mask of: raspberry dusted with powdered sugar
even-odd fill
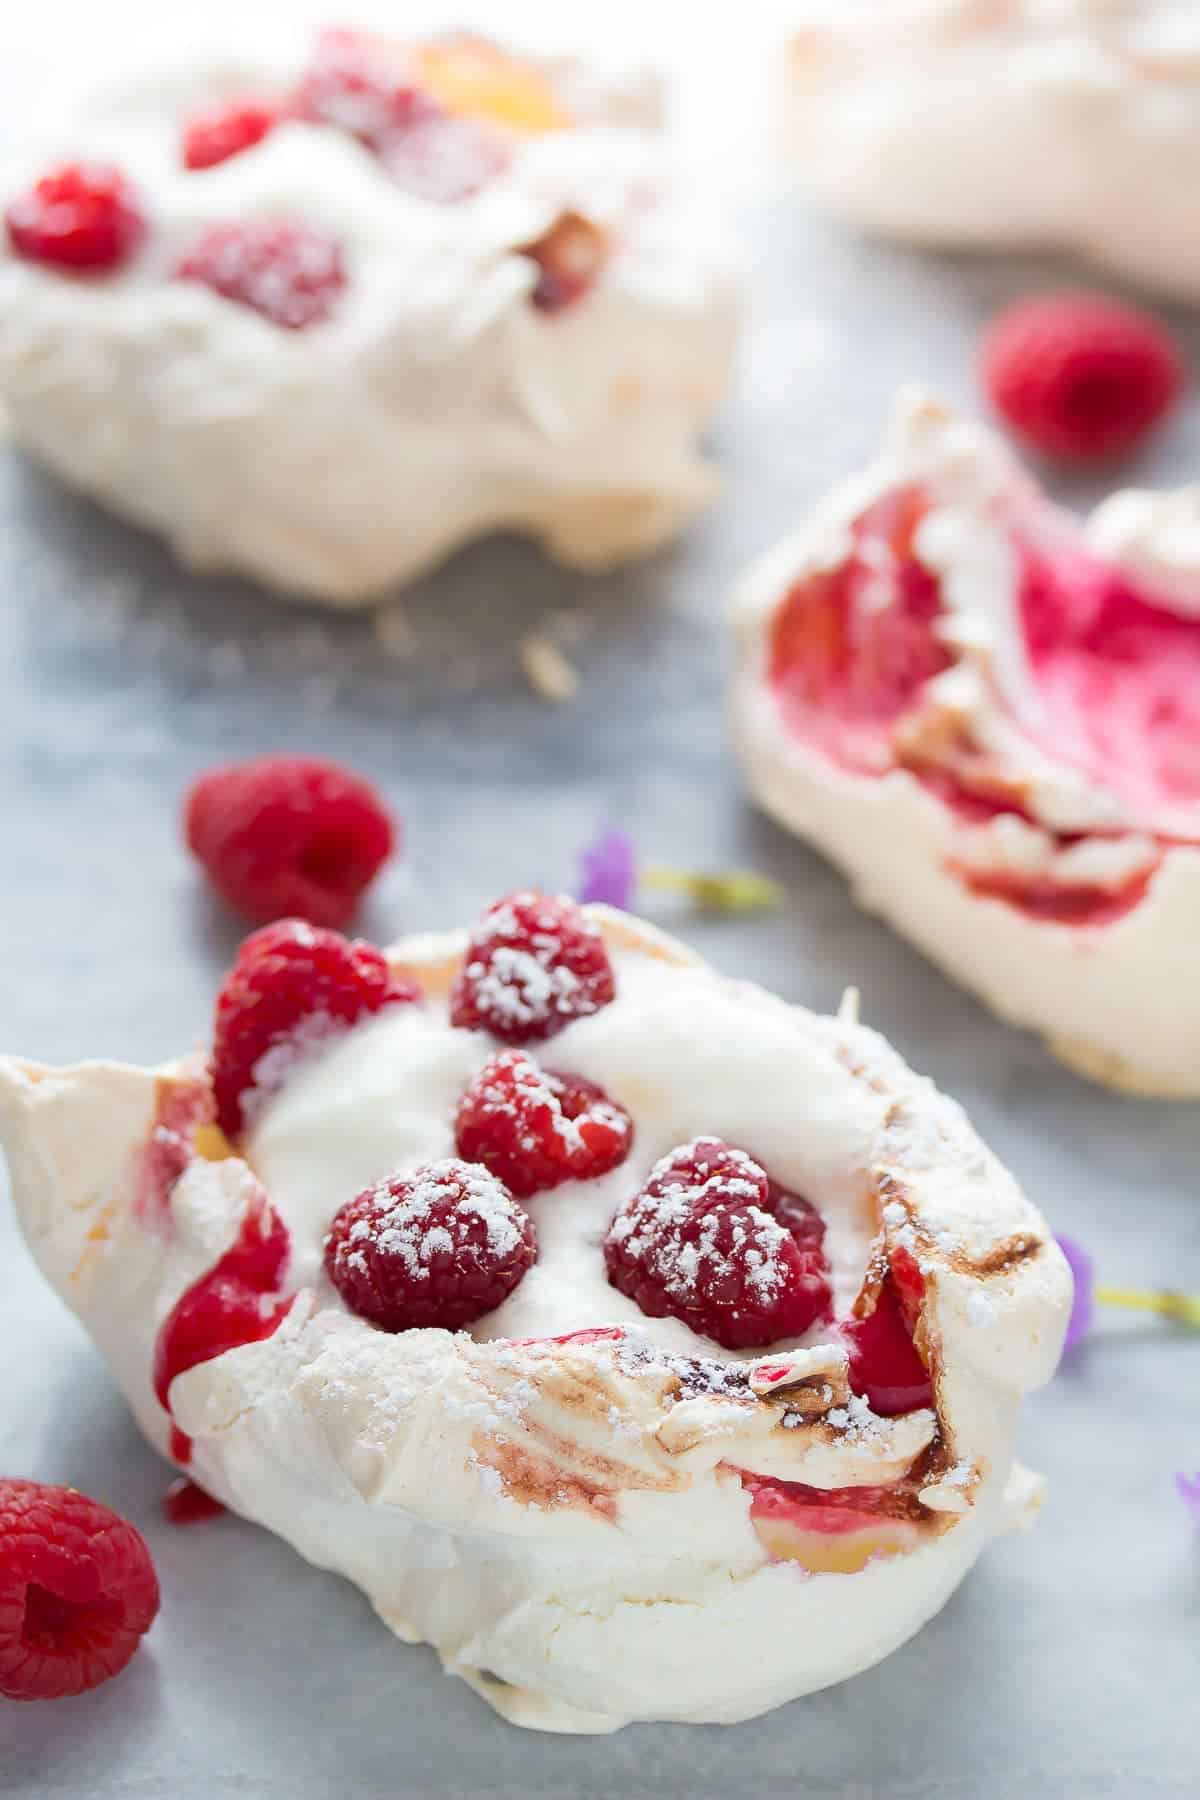
[[[497,1178],[481,1165],[447,1159],[423,1167],[410,1176],[396,1175],[360,1193],[335,1215],[325,1246],[325,1269],[350,1311],[393,1333],[421,1327],[459,1330],[501,1305],[536,1260],[537,1244],[533,1222]]]
[[[470,198],[507,167],[508,153],[504,143],[471,119],[436,112],[393,134],[379,146],[378,153],[385,170],[398,187],[420,199],[439,205],[450,205]]]
[[[414,64],[382,39],[338,28],[321,34],[314,60],[298,87],[293,108],[300,118],[347,132],[375,154],[390,177],[407,192],[435,204],[452,204],[470,197],[504,168],[509,156],[503,140],[472,119],[447,112],[417,80]]]
[[[68,272],[97,274],[114,270],[130,256],[145,232],[145,221],[137,196],[120,171],[110,165],[73,163],[58,167],[8,206],[5,217],[10,246],[19,257]]]
[[[246,307],[283,329],[301,330],[328,319],[346,282],[341,249],[336,240],[308,226],[286,221],[253,220],[210,225],[176,267],[177,278],[204,284],[226,299]]]
[[[193,117],[186,122],[183,133],[181,150],[183,165],[190,170],[202,170],[219,164],[261,142],[279,121],[280,113],[277,106],[259,102],[242,102],[228,105]]]
[[[609,1281],[651,1317],[671,1315],[729,1349],[763,1346],[800,1334],[830,1313],[831,1293],[819,1219],[807,1203],[777,1187],[751,1156],[715,1138],[701,1138],[674,1150],[656,1164],[645,1186],[618,1209],[603,1244]]]
[[[266,927],[246,938],[218,996],[211,1066],[218,1122],[228,1138],[235,1139],[250,1121],[257,1101],[283,1083],[290,1065],[306,1051],[387,1005],[419,1001],[422,993],[414,982],[391,974],[383,954],[374,946],[291,918]]]
[[[382,796],[366,779],[337,763],[317,758],[277,755],[221,766],[197,779],[184,801],[184,831],[189,848],[205,869],[214,887],[229,904],[256,923],[296,915],[321,926],[338,927],[348,922],[362,894],[392,851],[396,832]]]
[[[147,1546],[135,1528],[110,1509],[75,1490],[19,1479],[0,1480],[0,1695],[19,1701],[75,1696],[99,1685],[125,1668],[159,1610],[159,1587]]]
[[[613,969],[599,928],[568,898],[523,889],[494,904],[485,913],[472,937],[451,993],[450,1015],[453,1026],[487,1031],[505,1043],[520,1044],[550,1038],[575,1019],[592,1015],[613,1000],[616,990]]]
[[[483,1164],[517,1195],[525,1197],[569,1181],[597,1178],[618,1166],[627,1157],[633,1137],[633,1122],[624,1108],[609,1099],[601,1087],[577,1076],[549,1074],[521,1050],[505,1050],[490,1058],[464,1092],[456,1119],[456,1148],[465,1159]]]

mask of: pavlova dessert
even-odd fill
[[[419,571],[474,535],[501,528],[530,533],[567,563],[598,566],[655,549],[713,497],[716,479],[697,442],[722,393],[734,339],[735,281],[709,202],[672,168],[653,84],[612,79],[574,62],[537,62],[472,36],[411,43],[337,30],[152,68],[83,96],[0,174],[0,387],[19,443],[69,482],[165,537],[189,564],[239,571],[296,595],[347,606]]]
[[[1032,1516],[1039,1484],[1013,1461],[1019,1400],[1054,1371],[1069,1311],[1070,1277],[1044,1222],[953,1105],[851,1015],[824,1019],[716,975],[677,944],[625,914],[523,891],[490,907],[474,931],[405,940],[388,953],[291,920],[248,938],[219,995],[211,1054],[153,1069],[97,1061],[64,1068],[0,1061],[0,1124],[19,1216],[40,1268],[97,1339],[150,1440],[213,1495],[360,1585],[395,1634],[424,1641],[510,1720],[553,1731],[609,1731],[630,1720],[735,1721],[869,1667],[936,1613],[992,1535]]]
[[[782,91],[782,125],[787,153],[807,191],[825,208],[871,231],[926,244],[985,248],[1060,247],[1075,251],[1138,282],[1193,298],[1200,294],[1200,249],[1194,228],[1194,196],[1200,183],[1200,11],[1192,0],[884,0],[804,0],[794,11]]]
[[[1115,492],[1084,524],[1047,501],[997,437],[916,392],[902,396],[879,457],[815,506],[803,524],[745,575],[732,608],[737,641],[733,699],[734,738],[753,793],[771,814],[821,848],[850,876],[856,895],[1006,1018],[1041,1032],[1063,1061],[1110,1084],[1164,1096],[1200,1096],[1200,1005],[1193,999],[1200,970],[1193,924],[1200,898],[1200,490]]]

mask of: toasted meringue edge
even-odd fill
[[[859,1671],[898,1646],[939,1608],[993,1534],[1030,1523],[1042,1484],[1011,1457],[1020,1394],[1047,1382],[1057,1365],[1069,1310],[1070,1272],[1044,1222],[972,1130],[960,1108],[911,1071],[879,1036],[846,1016],[824,1020],[740,982],[747,1002],[792,1013],[822,1035],[847,1074],[849,1104],[858,1083],[889,1098],[873,1171],[879,1206],[878,1252],[903,1243],[927,1277],[920,1336],[934,1372],[936,1410],[871,1421],[867,1436],[841,1443],[822,1412],[780,1428],[805,1376],[844,1381],[845,1351],[835,1346],[797,1354],[798,1367],[775,1395],[680,1394],[668,1353],[592,1344],[517,1345],[428,1330],[390,1337],[303,1292],[272,1338],[227,1352],[175,1378],[172,1415],[195,1442],[191,1472],[221,1500],[364,1588],[386,1625],[407,1641],[430,1641],[443,1662],[512,1722],[548,1731],[608,1732],[638,1716],[732,1722]],[[101,1311],[104,1259],[145,1245],[146,1227],[132,1221],[131,1161],[146,1144],[162,1087],[197,1067],[183,1060],[152,1069],[94,1060],[62,1068],[0,1057],[0,1131],[19,1220],[43,1274],[87,1325]],[[427,1576],[427,1557],[466,1554],[472,1533],[561,1565],[564,1558],[614,1558],[663,1503],[706,1543],[705,1597],[723,1615],[778,1609],[799,1619],[806,1595],[827,1625],[829,1604],[842,1610],[836,1656],[799,1672],[774,1669],[748,1691],[642,1697],[650,1657],[684,1655],[697,1611],[657,1577],[626,1568],[627,1594],[598,1615],[568,1593],[526,1602],[537,1614],[536,1649],[505,1614],[461,1640],[438,1630],[438,1582]],[[938,1466],[919,1496],[945,1529],[905,1555],[873,1559],[852,1581],[768,1560],[749,1523],[748,1501],[723,1466],[831,1486],[848,1473],[868,1482],[895,1480],[939,1438]],[[560,1630],[579,1637],[578,1656],[595,1656],[598,1621],[616,1620],[630,1672],[597,1680],[604,1706],[592,1707],[576,1669],[555,1683],[550,1644]],[[104,1350],[149,1440],[167,1457],[170,1421],[153,1396],[145,1352],[116,1325]],[[707,980],[723,979],[668,934],[608,907],[586,907],[611,946],[647,955]],[[471,1406],[518,1383],[527,1393],[500,1438],[522,1438],[515,1466],[478,1435],[446,1429],[456,1394]],[[262,1494],[287,1482],[330,1485],[324,1504],[365,1503],[335,1540],[300,1515],[285,1526]],[[403,939],[388,952],[390,964],[443,992],[468,942],[464,931]],[[408,1381],[402,1458],[387,1455],[389,1373]],[[407,1594],[390,1592],[380,1548],[396,1563],[396,1534],[413,1547]],[[333,1386],[353,1367],[358,1391],[333,1393],[325,1352],[335,1338],[355,1351]],[[547,1459],[562,1488],[549,1508],[539,1504],[538,1465]],[[629,1643],[629,1620],[656,1619],[645,1652]],[[137,1283],[122,1281],[108,1301],[132,1312]],[[491,1465],[511,1487],[481,1490],[480,1471]],[[246,1166],[235,1156],[217,1167],[233,1186]],[[211,1244],[183,1286],[212,1264]],[[836,1580],[826,1602],[810,1594]]]
[[[976,895],[944,865],[967,837],[982,844],[996,824],[966,828],[903,766],[876,778],[843,770],[786,729],[765,679],[769,633],[775,615],[798,580],[836,565],[846,555],[848,525],[866,506],[900,483],[942,488],[946,506],[979,504],[1003,492],[1029,497],[1051,522],[1056,516],[998,437],[914,383],[898,390],[880,451],[862,470],[837,484],[811,506],[803,523],[750,565],[736,585],[730,607],[735,657],[727,707],[733,746],[754,800],[780,825],[818,847],[847,877],[857,904],[886,922],[1005,1021],[1040,1034],[1049,1050],[1075,1072],[1125,1094],[1164,1099],[1200,1098],[1200,1009],[1179,1007],[1175,997],[1200,971],[1193,924],[1200,901],[1200,848],[1186,844],[1165,845],[1146,897],[1121,920],[1091,929],[1037,920],[996,898]],[[1111,495],[1078,525],[1084,544],[1137,580],[1160,588],[1185,613],[1200,597],[1200,533],[1195,564],[1179,549],[1181,518],[1200,521],[1200,488],[1154,493],[1136,489]],[[1078,958],[1085,942],[1094,974],[1084,979]]]

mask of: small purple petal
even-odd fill
[[[631,908],[636,884],[636,864],[634,843],[628,835],[618,830],[611,830],[603,833],[581,852],[579,898],[582,902],[599,902],[624,910]]]
[[[1190,1476],[1181,1472],[1175,1478],[1177,1491],[1198,1526],[1200,1526],[1200,1472]]]
[[[1086,1336],[1091,1327],[1094,1309],[1093,1296],[1093,1262],[1089,1254],[1076,1241],[1059,1235],[1057,1241],[1070,1267],[1074,1282],[1074,1293],[1063,1353],[1067,1354]]]

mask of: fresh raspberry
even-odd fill
[[[516,1195],[526,1197],[569,1181],[599,1177],[617,1167],[628,1156],[633,1134],[632,1120],[624,1108],[610,1100],[601,1087],[581,1077],[545,1072],[526,1052],[505,1049],[490,1058],[464,1092],[456,1119],[456,1147],[465,1160],[482,1163]]]
[[[300,83],[293,105],[298,117],[348,132],[378,156],[391,178],[407,192],[434,203],[449,204],[468,198],[499,173],[509,159],[502,140],[472,119],[450,115],[415,78],[415,69],[378,40],[344,29],[322,33],[314,62]]]
[[[248,1122],[246,1105],[252,1092],[260,1096],[282,1083],[290,1062],[305,1049],[388,1005],[420,1000],[417,984],[391,975],[382,953],[372,945],[291,918],[266,927],[246,938],[218,996],[211,1067],[218,1123],[227,1137],[235,1140]]]
[[[10,204],[5,214],[9,241],[15,253],[25,259],[76,272],[106,272],[116,269],[129,257],[144,234],[145,222],[136,193],[117,168],[101,164],[64,164],[37,182],[31,190]]]
[[[290,914],[323,926],[338,927],[348,922],[362,894],[393,850],[396,832],[382,798],[367,780],[332,762],[280,754],[220,767],[197,779],[184,800],[184,828],[187,844],[224,900],[251,920],[265,922]]]
[[[202,283],[232,302],[246,306],[283,329],[302,330],[328,319],[346,282],[342,253],[337,241],[310,227],[285,221],[250,220],[208,226],[176,267],[177,278]]]
[[[1078,461],[1103,459],[1133,448],[1167,412],[1179,395],[1184,379],[1182,363],[1166,330],[1152,316],[1102,297],[1085,294],[1062,294],[1023,300],[1003,311],[986,331],[981,350],[982,380],[992,403],[1014,432],[1046,456]]]
[[[620,1206],[603,1243],[609,1281],[651,1317],[671,1315],[727,1348],[759,1347],[803,1333],[815,1322],[829,1315],[831,1295],[820,1237],[808,1204],[778,1188],[754,1159],[718,1139],[702,1138],[677,1148],[657,1163],[643,1189]]]
[[[102,1684],[126,1666],[159,1610],[159,1587],[147,1546],[133,1526],[106,1507],[75,1490],[24,1480],[0,1480],[0,1693],[14,1700],[51,1699],[79,1694]]]
[[[520,253],[536,263],[539,273],[530,297],[533,305],[540,310],[552,313],[560,311],[589,290],[609,255],[608,235],[579,212],[565,211],[540,238],[521,247]]]
[[[894,1275],[887,1276],[881,1285],[874,1310],[868,1317],[851,1319],[841,1327],[850,1347],[849,1377],[852,1390],[866,1398],[873,1411],[885,1417],[906,1413],[932,1404],[932,1386],[929,1374],[914,1345]]]
[[[439,115],[441,110],[414,80],[414,70],[379,40],[351,30],[335,28],[320,33],[312,63],[300,81],[293,100],[293,110],[300,119],[341,129],[378,153],[396,135],[423,120]]]
[[[460,1330],[499,1306],[517,1286],[537,1257],[537,1242],[533,1222],[496,1177],[478,1165],[449,1158],[420,1168],[411,1176],[396,1175],[362,1192],[335,1215],[325,1246],[325,1268],[349,1310],[389,1331],[426,1327]]]
[[[487,909],[471,940],[451,993],[450,1022],[457,1027],[486,1030],[503,1042],[518,1044],[550,1038],[575,1019],[595,1013],[615,997],[615,978],[601,932],[570,899],[522,889]]]
[[[201,170],[217,165],[262,141],[279,121],[279,110],[275,106],[259,102],[245,102],[226,106],[195,116],[185,123],[181,150],[184,166],[190,170]]]

